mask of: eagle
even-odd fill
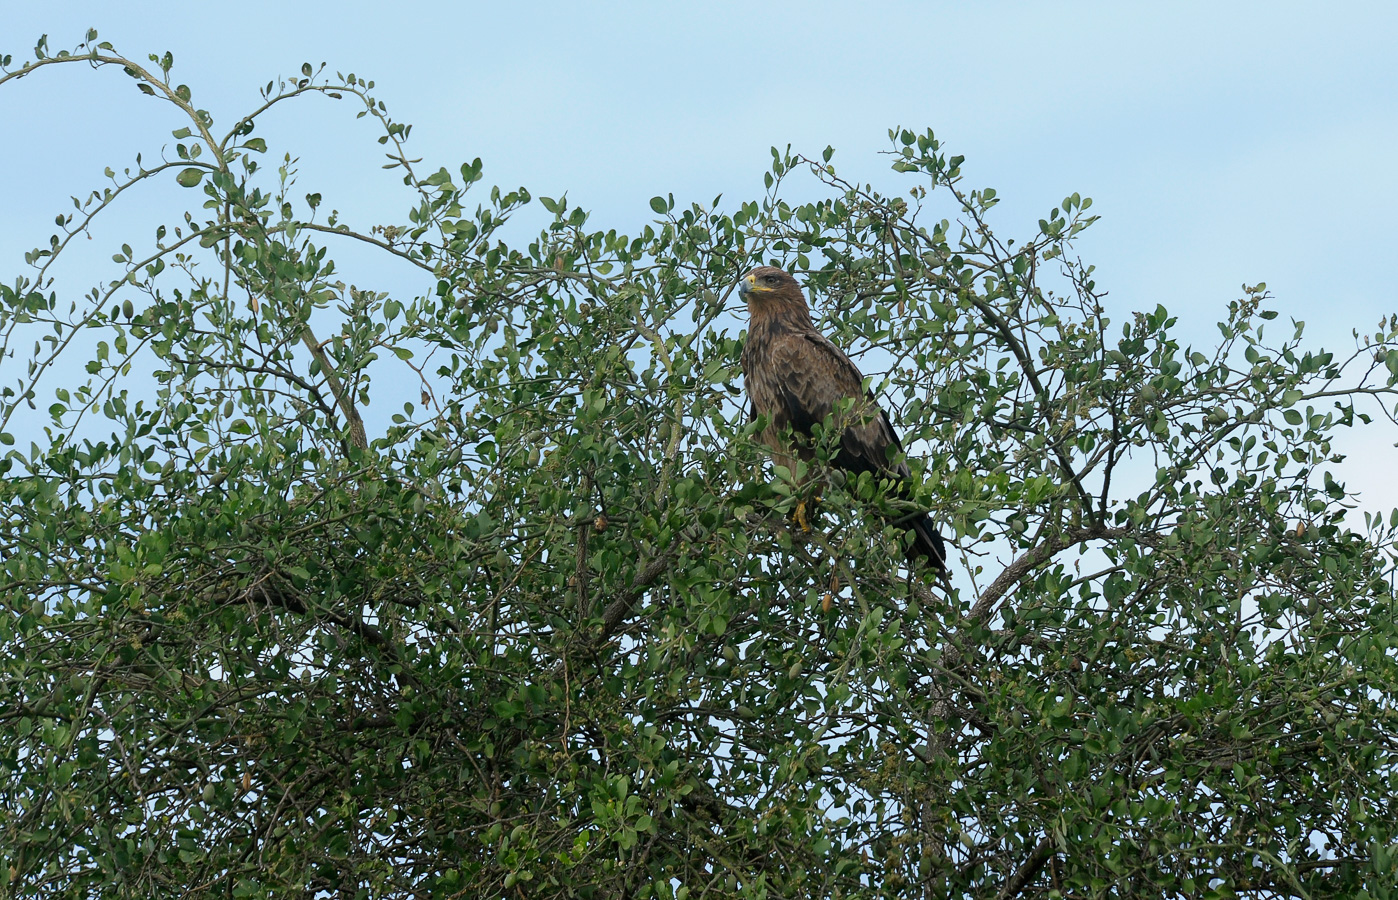
[[[879,407],[871,391],[864,387],[862,374],[848,356],[814,327],[803,292],[793,277],[779,268],[763,265],[747,273],[739,283],[739,293],[749,312],[749,330],[740,356],[752,420],[764,416],[767,422],[760,439],[772,450],[774,463],[786,466],[794,475],[796,458],[809,461],[815,456],[811,440],[812,425],[825,422],[841,401],[853,397],[854,404],[825,427],[840,430],[833,465],[855,476],[866,471],[892,479],[899,496],[908,496],[912,478],[899,440],[886,413]],[[910,565],[919,558],[939,573],[947,571],[945,543],[926,513],[917,513],[899,521],[912,535],[907,557]],[[807,529],[803,503],[796,510],[797,521]],[[790,426],[791,437],[784,439],[783,430]]]

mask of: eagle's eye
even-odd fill
[[[769,284],[773,284],[777,283],[778,279],[775,275],[764,275],[763,278],[764,282]]]

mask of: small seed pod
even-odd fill
[[[596,532],[600,533],[605,531],[608,526],[609,522],[607,518],[604,514],[600,514],[593,520],[593,527]]]

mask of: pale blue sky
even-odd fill
[[[997,188],[1004,199],[998,222],[1011,233],[1031,227],[1050,205],[1074,190],[1093,197],[1104,220],[1081,246],[1118,302],[1210,316],[1246,281],[1267,280],[1282,307],[1312,320],[1352,312],[1366,323],[1395,304],[1387,278],[1389,211],[1398,205],[1398,180],[1391,163],[1398,125],[1398,6],[1386,4],[1083,4],[656,4],[238,3],[203,11],[188,3],[63,2],[25,5],[0,3],[0,49],[22,57],[44,31],[55,49],[76,43],[89,24],[131,56],[173,50],[177,76],[223,122],[253,103],[259,85],[310,60],[372,77],[397,118],[416,124],[411,146],[433,164],[484,158],[487,181],[569,196],[595,211],[594,222],[628,228],[648,219],[647,198],[670,190],[683,199],[755,197],[773,143],[815,152],[832,143],[842,174],[897,186],[878,153],[890,126],[931,127],[968,160],[969,181]],[[50,70],[0,91],[9,140],[0,141],[4,216],[0,261],[43,234],[68,195],[96,184],[101,170],[168,141],[167,116],[115,73]],[[325,103],[280,119],[279,144],[305,158],[306,182],[345,207],[388,220],[402,216],[392,177],[379,174],[369,127]]]
[[[308,60],[373,78],[395,117],[415,124],[410,146],[433,167],[483,157],[486,181],[569,198],[594,211],[593,225],[631,230],[651,218],[647,198],[672,191],[680,201],[755,198],[774,143],[813,153],[834,144],[841,175],[899,189],[880,152],[889,126],[931,127],[959,154],[973,186],[994,186],[1004,199],[994,220],[1007,236],[1026,236],[1050,206],[1074,191],[1093,197],[1103,219],[1080,245],[1119,314],[1164,303],[1202,340],[1243,282],[1267,281],[1282,313],[1305,319],[1328,345],[1398,309],[1390,234],[1398,187],[1392,161],[1398,136],[1398,4],[823,3],[595,4],[241,2],[230,4],[73,2],[31,3],[0,0],[0,51],[25,58],[41,32],[55,50],[76,44],[90,25],[130,56],[173,50],[177,77],[222,124],[255,105],[259,86]],[[42,72],[0,90],[0,278],[13,279],[24,250],[45,239],[68,196],[99,186],[102,167],[128,165],[138,150],[153,158],[177,122],[118,75],[73,69]],[[373,130],[344,107],[301,104],[260,130],[276,154],[288,150],[303,157],[303,184],[362,223],[403,220],[396,178],[379,170]],[[146,234],[164,199],[157,190],[128,212]],[[91,258],[107,259],[127,224],[97,230]]]

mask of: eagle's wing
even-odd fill
[[[855,473],[883,471],[906,479],[910,471],[901,456],[901,445],[886,414],[879,408],[872,394],[864,388],[862,375],[854,364],[839,348],[817,332],[786,333],[775,339],[769,351],[769,373],[779,407],[774,422],[779,427],[789,423],[795,431],[808,434],[815,423],[825,421],[840,400],[851,397],[862,398],[834,427],[842,428],[841,443],[834,462],[839,467]]]

